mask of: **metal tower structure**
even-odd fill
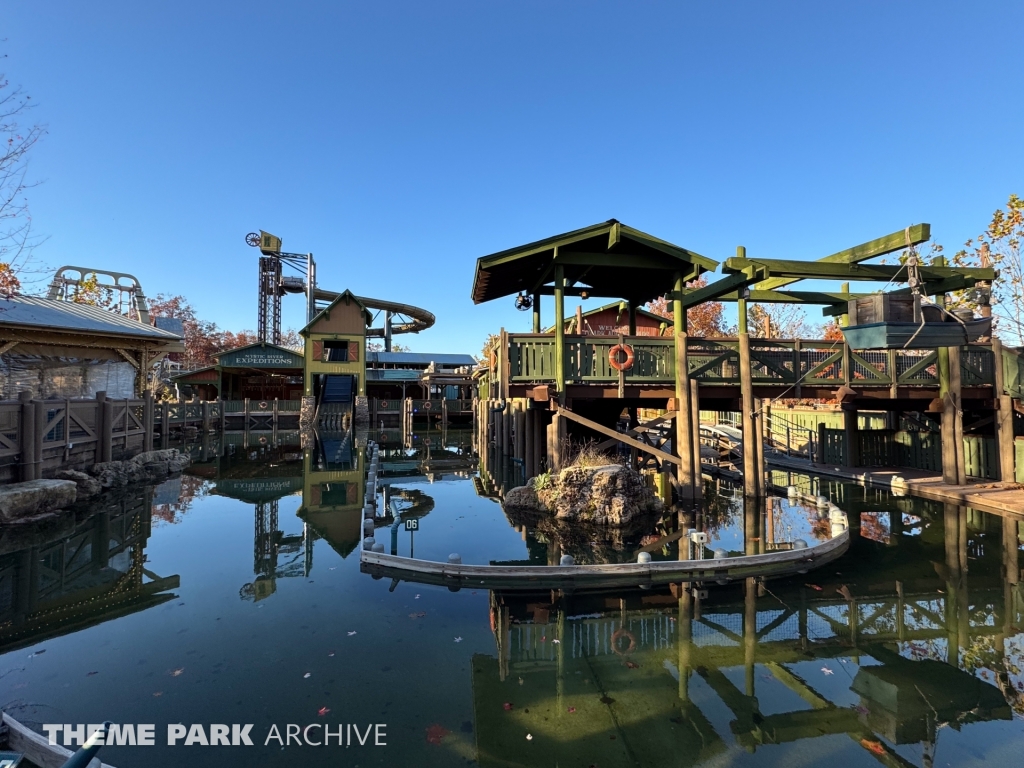
[[[311,254],[295,254],[281,252],[282,242],[280,238],[261,230],[259,233],[248,233],[245,238],[248,245],[259,248],[262,254],[259,260],[257,336],[259,341],[280,345],[282,340],[281,328],[282,298],[285,293],[307,293],[307,321],[311,319],[315,306],[313,299],[316,283],[314,262]],[[289,266],[299,271],[304,277],[283,276],[283,265]]]

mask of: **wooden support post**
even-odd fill
[[[743,451],[744,485],[744,495],[749,498],[756,498],[761,492],[758,476],[758,456],[761,452],[761,447],[757,442],[754,413],[755,409],[753,390],[747,302],[744,298],[737,301],[739,328],[739,369],[741,389],[741,420]],[[738,246],[737,257],[745,258],[746,252],[744,246]]]
[[[38,478],[36,460],[36,447],[38,440],[35,417],[35,405],[32,400],[32,391],[25,390],[19,393],[19,400],[21,404],[20,443],[20,463],[21,469],[20,476],[23,481],[30,481]]]
[[[759,498],[767,497],[766,482],[766,469],[764,452],[766,419],[762,411],[764,399],[754,398],[754,428],[756,436],[757,453],[755,459],[755,470]]]
[[[170,408],[169,403],[165,402],[161,404],[161,445],[163,448],[167,448],[170,434]]]
[[[962,434],[962,418],[959,407],[960,399],[960,348],[948,347],[941,347],[937,350],[938,360],[939,390],[943,408],[941,423],[941,431],[943,482],[952,485],[966,484],[966,475]]]
[[[99,438],[100,456],[100,462],[108,462],[113,460],[112,447],[114,421],[113,412],[113,402],[105,398],[99,406],[99,410],[102,415],[101,420],[102,427],[97,433]]]
[[[535,474],[539,476],[544,468],[542,464],[546,459],[546,416],[544,411],[535,411],[534,446]]]
[[[524,406],[524,473],[527,480],[536,475],[535,448],[535,441],[534,430],[536,425],[535,412],[529,408],[528,403]]]
[[[681,499],[694,499],[696,486],[693,468],[693,431],[689,422],[691,417],[689,375],[687,356],[687,335],[686,315],[682,302],[684,287],[684,281],[681,273],[677,272],[675,276],[673,298],[673,327],[675,347],[675,395],[677,404],[675,436],[676,451],[681,460],[677,466],[677,478],[678,492]]]
[[[553,473],[561,472],[565,447],[564,442],[567,435],[567,426],[565,417],[557,413],[553,417],[547,432],[547,442],[548,470]]]
[[[532,317],[533,321],[532,330],[533,333],[542,333],[541,320],[541,297],[539,293],[534,293],[533,298]]]
[[[202,430],[203,434],[207,434],[210,430],[211,426],[211,413],[210,404],[208,401],[204,401],[201,406],[202,422]],[[277,401],[275,398],[275,428],[276,426],[276,421]]]
[[[250,426],[249,422],[250,402],[250,398],[245,398],[244,401],[243,411],[244,425],[244,431],[248,433]]]
[[[842,411],[844,435],[844,466],[851,468],[860,466],[860,459],[859,416],[857,411],[847,406],[843,406]]]
[[[155,426],[154,409],[155,411],[153,393],[147,388],[143,396],[143,415],[144,441],[144,451],[148,452],[153,450],[154,444],[154,432]]]
[[[699,384],[696,379],[691,379],[689,383],[690,389],[690,421],[692,432],[692,446],[694,489],[693,498],[703,498],[703,485],[702,468],[700,456],[700,449]]]
[[[1005,375],[1003,359],[1002,342],[998,339],[993,337],[992,344],[994,375],[995,434],[999,458],[1000,480],[1004,482],[1015,482],[1015,457],[1013,411],[1012,399],[1005,391]]]
[[[827,431],[826,422],[819,422],[817,426],[817,435],[816,456],[814,457],[814,461],[819,464],[826,464],[826,459],[825,448]]]
[[[564,301],[564,267],[560,264],[556,264],[554,271],[555,336],[555,383],[560,402],[564,404],[566,383],[565,376],[565,330]],[[557,260],[557,247],[555,256]]]
[[[950,386],[950,392],[953,408],[953,445],[956,452],[957,484],[965,486],[967,482],[963,424],[962,395],[961,380],[962,376],[961,365],[961,348],[958,346],[949,348]]]

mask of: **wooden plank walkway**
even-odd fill
[[[932,500],[959,504],[998,514],[1009,514],[1024,517],[1024,486],[1017,483],[1003,483],[987,481],[970,482],[965,485],[945,485],[940,474],[924,470],[897,468],[850,468],[818,464],[786,457],[766,456],[766,462],[774,467],[791,471],[839,477],[862,484],[890,489],[904,487],[908,493]]]

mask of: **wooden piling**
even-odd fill
[[[689,383],[690,389],[690,421],[692,432],[692,447],[694,487],[693,498],[703,498],[703,480],[700,453],[700,427],[699,384],[696,379],[691,379]]]
[[[152,451],[154,446],[154,428],[155,416],[154,412],[155,408],[154,400],[152,392],[147,389],[143,397],[143,427],[145,431],[144,436],[144,451]]]
[[[687,356],[687,339],[686,313],[682,304],[684,281],[681,273],[676,272],[673,296],[673,329],[675,345],[675,397],[676,401],[675,434],[676,451],[682,460],[677,467],[676,474],[679,494],[681,499],[693,499],[697,493],[693,467],[693,432],[690,423],[690,392]]]
[[[21,442],[20,451],[21,479],[26,482],[38,478],[37,472],[40,468],[36,463],[36,447],[38,439],[35,416],[35,405],[32,400],[32,392],[27,390],[19,393],[19,400],[21,404],[21,419],[20,432]]]
[[[757,473],[757,457],[761,452],[761,446],[757,444],[754,416],[755,407],[753,393],[750,346],[746,299],[739,299],[737,303],[739,320],[739,369],[741,389],[741,422],[743,449],[744,485],[744,496],[755,499],[761,491]],[[746,250],[740,245],[737,249],[737,257],[745,258]]]

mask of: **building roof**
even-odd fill
[[[562,265],[570,296],[585,291],[592,296],[628,299],[640,304],[664,294],[673,287],[675,273],[680,273],[685,281],[696,279],[701,273],[715,270],[719,263],[691,251],[612,220],[482,257],[477,260],[471,297],[476,304],[522,292],[550,295],[555,266]]]
[[[314,325],[324,316],[329,316],[330,311],[334,306],[343,301],[348,302],[354,302],[362,311],[366,327],[370,326],[373,320],[373,316],[359,298],[353,294],[347,289],[333,298],[327,306],[322,309],[299,331],[300,335],[306,336]]]
[[[471,355],[463,354],[418,353],[410,352],[382,352],[367,352],[367,363],[393,364],[428,365],[433,362],[439,365],[452,366],[476,366],[476,361]]]
[[[600,307],[583,312],[582,316],[584,319],[610,309],[619,309],[625,319],[628,319],[628,307],[622,302],[611,302]],[[636,311],[637,316],[644,316],[665,324],[670,327],[673,325],[673,318],[662,316],[637,306]],[[575,319],[575,315],[570,315],[565,318],[566,325]],[[551,325],[546,329],[545,333],[553,333],[555,326]]]
[[[179,334],[142,323],[109,310],[90,305],[30,296],[0,297],[0,327],[16,327],[57,330],[69,333],[144,338],[165,342],[178,342],[182,339]]]

